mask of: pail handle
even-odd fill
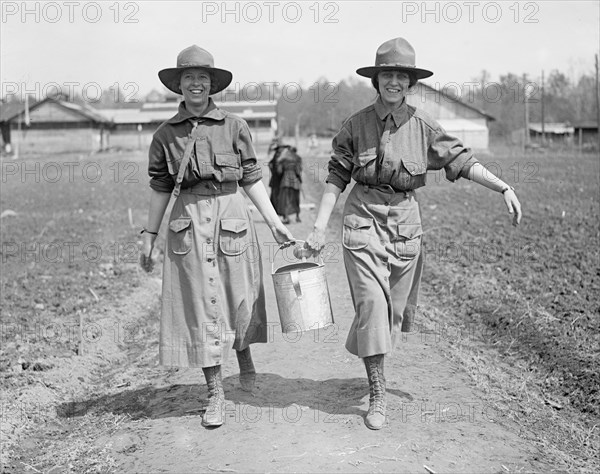
[[[278,252],[283,249],[285,244],[281,244],[274,254],[273,256],[272,269],[272,274],[276,273],[275,272],[275,263],[276,257]],[[318,262],[320,265],[324,265],[324,262],[321,253],[318,253]],[[305,243],[305,241],[301,240],[295,240],[296,244],[301,243]],[[306,261],[306,258],[301,258],[303,259],[298,259],[301,261]]]

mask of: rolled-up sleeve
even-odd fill
[[[477,162],[475,158],[471,149],[463,145],[461,141],[457,138],[447,134],[443,128],[439,127],[434,132],[432,141],[428,149],[428,169],[438,170],[444,168],[448,181],[454,181],[460,177],[467,178],[470,167]]]
[[[246,186],[262,180],[262,171],[258,163],[252,143],[251,135],[247,124],[243,121],[239,128],[235,145],[236,151],[240,154],[243,171],[243,175],[239,182],[239,186]]]
[[[172,177],[169,173],[168,165],[166,159],[165,151],[162,145],[155,136],[152,141],[149,150],[149,158],[148,173],[150,177],[150,188],[156,191],[161,192],[171,193],[174,187],[174,182]]]
[[[328,176],[325,183],[331,183],[340,188],[343,192],[351,180],[352,171],[354,166],[352,160],[354,153],[353,141],[351,129],[351,122],[349,121],[344,124],[342,128],[333,139],[332,144],[333,153],[328,165]]]

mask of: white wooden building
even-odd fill
[[[431,86],[419,81],[412,93],[407,96],[407,102],[411,105],[425,111],[440,123],[443,128],[450,134],[460,139],[467,146],[479,152],[489,152],[489,122],[496,119],[463,100],[455,98],[448,94],[437,90]]]

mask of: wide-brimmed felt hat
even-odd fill
[[[180,79],[183,71],[190,68],[201,68],[206,70],[211,76],[211,88],[209,94],[214,94],[223,90],[232,82],[232,72],[214,67],[214,58],[209,52],[195,45],[193,45],[179,52],[177,59],[176,68],[169,68],[159,71],[158,76],[162,83],[170,90],[178,94],[182,94],[180,87]]]
[[[417,68],[416,65],[414,48],[403,38],[395,38],[384,43],[377,49],[375,62],[375,66],[362,67],[356,70],[357,74],[366,77],[371,78],[381,71],[393,69],[403,71],[414,74],[417,80],[432,76],[433,72],[425,69]]]

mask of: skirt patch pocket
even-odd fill
[[[398,238],[395,242],[395,251],[397,256],[402,259],[412,259],[419,255],[421,248],[421,243],[422,227],[420,223],[398,223],[397,228]]]
[[[343,243],[344,247],[350,250],[358,250],[366,247],[369,243],[373,221],[372,217],[363,217],[356,215],[349,214],[344,216],[343,233]]]
[[[190,217],[179,217],[169,222],[169,242],[172,253],[180,255],[184,255],[190,252],[192,247],[192,222]]]
[[[248,240],[249,225],[247,220],[243,218],[225,218],[220,221],[219,247],[223,254],[230,256],[234,256],[242,254],[247,249],[249,238]]]

